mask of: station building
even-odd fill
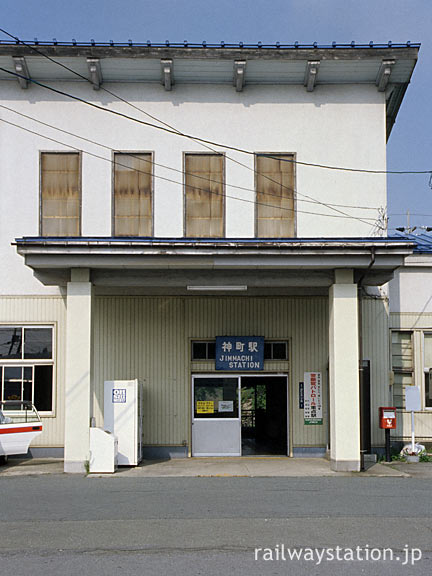
[[[0,169],[1,205],[0,252],[3,273],[0,282],[0,356],[1,398],[32,400],[42,415],[44,431],[32,449],[34,453],[61,456],[67,472],[82,472],[89,457],[89,426],[103,426],[103,387],[106,380],[139,378],[143,383],[143,449],[145,458],[247,455],[329,456],[333,470],[360,470],[360,452],[380,449],[385,438],[378,426],[378,406],[392,405],[390,316],[387,284],[415,247],[413,240],[386,236],[386,145],[417,60],[418,45],[317,46],[103,45],[68,43],[8,44],[0,43]],[[370,382],[370,408],[364,398],[365,382]]]

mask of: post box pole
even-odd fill
[[[385,429],[385,446],[386,458],[386,462],[391,462],[390,445],[390,429],[386,428],[388,429]]]

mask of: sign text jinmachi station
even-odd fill
[[[264,337],[259,337],[253,336],[249,337],[237,336],[231,336],[223,337],[216,337],[216,362],[215,366],[216,370],[231,371],[259,371],[264,369]]]

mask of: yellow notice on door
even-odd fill
[[[198,414],[207,414],[214,413],[214,401],[197,401],[196,404],[196,410]]]

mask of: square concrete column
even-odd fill
[[[71,280],[67,285],[67,317],[66,340],[66,368],[65,391],[65,440],[64,471],[71,473],[83,473],[86,469],[86,462],[89,458],[89,432],[92,407],[92,296],[93,288],[91,283],[89,269],[72,269],[71,274]]]
[[[353,281],[353,270],[335,270],[335,282],[331,287],[329,293],[329,384],[330,406],[330,446],[331,468],[336,471],[360,471],[360,417],[359,394],[358,305],[357,286]]]

